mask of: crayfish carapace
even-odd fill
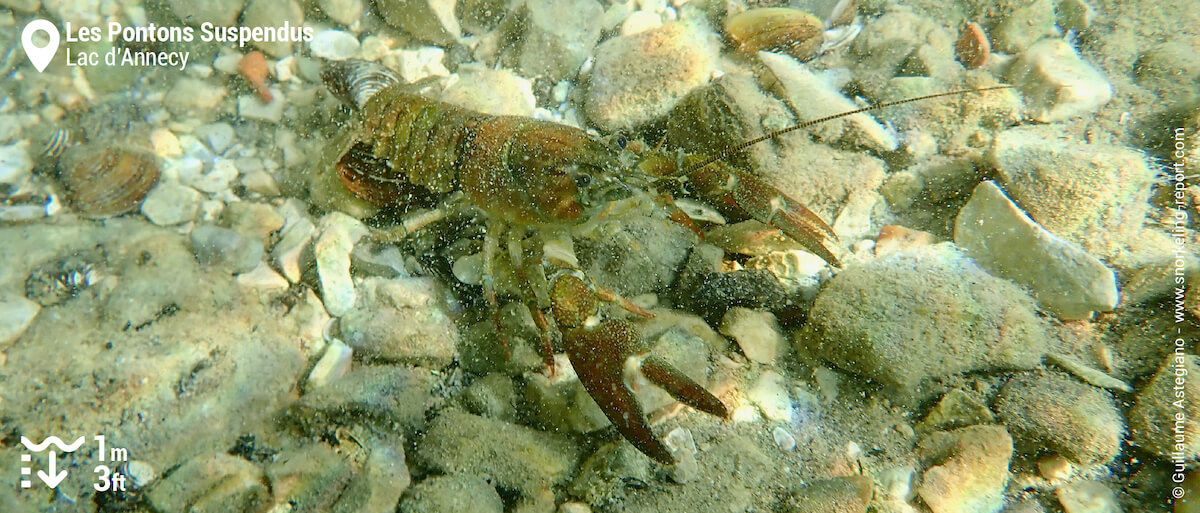
[[[627,380],[637,373],[689,406],[723,418],[729,415],[724,403],[664,360],[649,354],[633,323],[600,317],[600,301],[611,302],[637,315],[649,314],[573,269],[573,258],[551,258],[526,244],[558,240],[623,194],[641,194],[669,211],[672,220],[690,223],[667,195],[654,192],[656,182],[685,182],[694,194],[741,208],[748,216],[773,226],[831,264],[839,265],[837,235],[819,216],[763,180],[723,162],[732,153],[785,132],[865,110],[904,102],[895,102],[804,123],[743,143],[711,158],[647,151],[636,157],[633,166],[623,166],[623,149],[600,141],[578,128],[524,117],[487,115],[415,94],[391,71],[373,62],[349,60],[328,63],[323,74],[329,90],[361,113],[350,130],[334,141],[317,170],[335,170],[348,190],[375,205],[387,206],[411,197],[437,198],[441,205],[407,216],[383,238],[398,239],[463,207],[483,212],[486,224],[482,255],[482,288],[499,330],[494,264],[504,255],[520,279],[521,295],[541,333],[547,364],[552,368],[552,323],[561,334],[563,346],[580,381],[618,431],[643,453],[666,465],[675,462],[665,444],[655,436]],[[962,93],[955,91],[905,101]]]

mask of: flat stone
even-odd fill
[[[350,272],[350,255],[357,240],[367,233],[366,227],[360,221],[339,212],[333,212],[323,217],[319,222],[318,235],[313,245],[313,249],[321,291],[322,299],[329,314],[336,317],[346,314],[355,304],[357,298]]]
[[[401,513],[503,513],[504,504],[494,487],[483,478],[476,475],[456,474],[429,477],[413,486],[400,502],[397,510]]]
[[[263,251],[261,243],[232,230],[211,225],[199,225],[192,230],[190,236],[192,248],[198,262],[204,265],[222,265],[236,275],[254,270],[262,259]]]
[[[257,95],[252,94],[239,96],[237,102],[238,110],[238,114],[243,117],[249,119],[253,119],[278,123],[282,120],[283,114],[286,107],[286,101],[282,91],[276,87],[269,87],[273,97],[272,101],[268,103],[263,103]]]
[[[773,364],[778,354],[785,346],[786,342],[774,315],[769,312],[739,307],[735,307],[726,312],[722,319],[719,332],[734,339],[748,359],[758,363]]]
[[[0,184],[18,185],[30,178],[34,163],[28,154],[28,141],[22,141],[17,143],[0,147]]]
[[[360,43],[354,35],[348,32],[337,30],[327,30],[317,33],[309,43],[310,52],[313,56],[331,60],[344,60],[354,57],[359,53]]]
[[[517,67],[523,75],[532,77],[541,76],[556,81],[575,76],[600,37],[601,28],[595,21],[603,14],[603,8],[598,0],[527,0],[525,4],[523,30],[518,41]]]
[[[917,449],[923,463],[929,465],[916,492],[934,513],[958,513],[962,512],[995,513],[1004,508],[1004,491],[1009,479],[1009,466],[1013,451],[1013,440],[1002,426],[972,426],[948,432],[934,433],[920,443]]]
[[[992,181],[985,181],[977,186],[970,200],[960,211],[956,221],[954,236],[955,242],[984,269],[997,276],[1009,279],[1029,289],[1042,307],[1064,320],[1088,319],[1095,312],[1113,310],[1119,299],[1115,273],[1077,245],[1056,236],[1040,226],[1023,211]]]
[[[1133,407],[1128,412],[1133,441],[1139,446],[1166,459],[1178,457],[1191,461],[1200,460],[1200,403],[1192,398],[1200,397],[1200,357],[1172,352],[1163,362],[1156,374],[1139,392]],[[1181,429],[1184,443],[1178,444],[1175,431],[1178,415],[1184,417]],[[1182,393],[1185,400],[1180,403],[1176,393]]]
[[[445,301],[435,281],[429,278],[399,278],[388,280],[377,278],[370,278],[362,282],[357,306],[344,314],[339,322],[339,330],[346,343],[360,354],[391,362],[412,364],[438,368],[445,367],[455,360],[458,331],[445,306]]]
[[[1044,450],[1055,451],[1082,465],[1108,464],[1119,454],[1125,434],[1125,426],[1120,413],[1111,395],[1103,390],[1079,382],[1062,373],[1025,373],[1014,376],[1003,388],[995,404],[996,413],[1005,423],[1020,446],[1034,453]]]
[[[310,390],[295,404],[287,409],[285,417],[303,433],[319,433],[336,426],[367,423],[388,431],[412,432],[425,425],[425,410],[433,403],[431,391],[435,385],[433,376],[425,369],[396,366],[363,366],[324,386]]]

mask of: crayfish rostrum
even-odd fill
[[[334,170],[349,191],[375,205],[386,206],[418,197],[438,206],[406,216],[381,238],[397,239],[464,208],[482,212],[486,226],[482,254],[482,288],[499,331],[498,303],[494,267],[502,257],[519,278],[520,295],[539,329],[548,366],[552,367],[553,332],[561,333],[562,344],[581,383],[619,432],[642,452],[661,463],[674,463],[670,451],[654,434],[626,379],[637,373],[691,407],[724,418],[729,412],[718,398],[661,358],[649,355],[633,323],[601,316],[600,302],[610,302],[637,315],[651,315],[580,273],[572,253],[554,258],[542,246],[570,237],[571,229],[602,213],[615,200],[639,195],[678,223],[690,226],[689,218],[655,184],[684,182],[692,194],[741,208],[747,215],[776,228],[833,265],[838,265],[839,246],[833,230],[817,215],[764,181],[723,161],[728,153],[711,157],[669,154],[649,149],[631,157],[624,146],[600,140],[577,128],[525,117],[487,115],[415,94],[391,71],[375,63],[351,60],[327,63],[323,78],[332,92],[360,113],[352,127],[332,143],[317,171]],[[765,138],[731,148],[736,152]]]

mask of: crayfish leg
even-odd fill
[[[499,303],[494,274],[495,269],[494,263],[499,252],[500,242],[500,237],[504,229],[503,223],[489,220],[486,224],[483,247],[481,284],[484,296],[498,336],[504,349],[506,361],[512,358],[507,337],[504,333],[499,310]]]

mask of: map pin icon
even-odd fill
[[[44,70],[56,54],[60,40],[59,32],[53,23],[44,19],[35,19],[26,26],[22,33],[22,45],[31,62],[40,73]],[[45,31],[49,37],[49,42],[46,46],[39,48],[33,44],[33,35],[39,31]]]

